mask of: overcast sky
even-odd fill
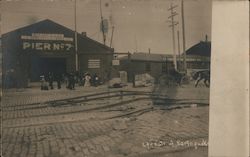
[[[117,52],[133,52],[137,50],[139,52],[147,52],[150,47],[152,53],[166,53],[170,54],[173,52],[172,31],[169,25],[168,16],[170,16],[168,9],[171,3],[178,6],[175,11],[179,14],[174,19],[180,23],[175,27],[176,31],[176,40],[177,38],[177,30],[180,30],[180,39],[182,39],[181,24],[181,4],[179,0],[172,1],[168,0],[102,0],[103,17],[109,20],[109,28],[107,40],[108,46],[111,38],[111,26],[115,27],[112,47],[113,46]],[[2,34],[24,26],[46,19],[50,19],[74,30],[74,0],[5,0],[2,4],[1,8],[2,12],[1,22],[2,26]],[[211,16],[212,8],[210,0],[185,0],[184,4],[186,39],[186,47],[188,48],[204,39],[207,33],[210,41],[211,37]],[[89,37],[102,43],[102,34],[100,31],[100,6],[99,0],[77,0],[77,32],[86,32]],[[177,39],[176,41],[176,51],[177,49]]]

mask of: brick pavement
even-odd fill
[[[28,91],[14,93],[16,99],[11,99],[11,93],[6,94],[10,97],[5,97],[6,104],[3,105],[3,137],[2,141],[3,147],[3,157],[14,157],[18,156],[23,157],[62,157],[71,156],[94,157],[147,156],[164,156],[169,153],[176,150],[185,149],[186,146],[175,147],[171,146],[166,146],[150,148],[143,147],[143,143],[154,140],[172,141],[185,140],[194,141],[207,140],[208,134],[208,116],[209,106],[182,108],[171,110],[163,110],[159,107],[154,105],[152,101],[146,100],[115,107],[111,109],[104,109],[96,111],[83,112],[68,114],[74,110],[82,110],[94,105],[105,105],[105,103],[115,102],[112,100],[101,100],[93,102],[93,104],[88,104],[76,106],[65,106],[52,108],[48,107],[42,110],[40,108],[17,110],[23,107],[12,108],[8,108],[8,105],[18,105],[39,102],[44,105],[42,102],[68,97],[72,97],[82,95],[83,90],[80,89],[68,94],[69,91],[61,91],[56,96],[49,92],[44,96],[41,91],[32,92]],[[184,88],[179,90],[179,96],[176,93],[176,97],[180,97],[188,92],[191,93],[201,93],[204,99],[209,90],[204,88],[188,89]],[[154,106],[154,110],[139,114],[110,119],[105,118],[128,113],[135,110],[144,108]],[[62,115],[57,115],[62,111],[67,111]],[[89,93],[94,92],[90,88]],[[49,115],[40,116],[45,113]],[[43,97],[39,99],[36,97]],[[27,100],[25,99],[31,97]]]

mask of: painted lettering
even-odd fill
[[[30,44],[33,46],[31,46],[33,50],[34,48],[35,50],[35,43]]]
[[[56,43],[54,43],[53,46],[53,50],[60,50],[60,44]]]
[[[65,44],[66,48],[66,50],[69,50],[73,47],[72,44]]]
[[[30,48],[31,44],[27,42],[23,42],[23,49],[25,49]]]
[[[64,44],[61,44],[60,47],[62,49],[64,49]]]
[[[44,50],[51,50],[51,45],[48,43],[44,43]]]
[[[22,46],[24,50],[30,49],[31,50],[46,50],[61,51],[70,51],[73,46],[72,44],[68,43],[49,43],[33,42],[23,42]]]
[[[36,49],[39,50],[43,50],[43,46],[42,48],[43,44],[44,43],[36,43]]]

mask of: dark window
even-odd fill
[[[145,68],[147,72],[151,71],[151,64],[150,63],[146,63],[145,67],[146,66]]]

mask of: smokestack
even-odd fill
[[[149,55],[151,53],[151,49],[149,47],[148,51]]]
[[[205,42],[208,42],[208,35],[206,34],[205,38]]]

